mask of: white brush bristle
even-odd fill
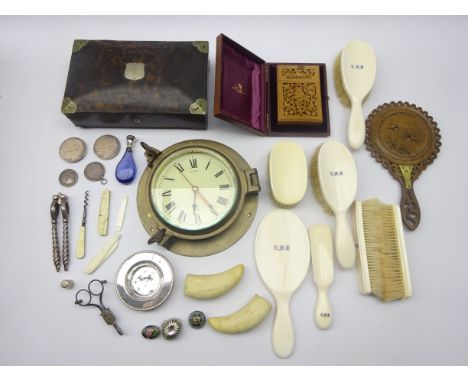
[[[322,207],[325,213],[330,215],[334,215],[334,212],[325,200],[320,181],[318,169],[319,164],[318,162],[319,152],[322,144],[315,149],[312,159],[311,164],[311,174],[312,186],[315,198]]]
[[[371,293],[384,301],[390,301],[407,297],[407,289],[402,261],[400,246],[400,241],[398,237],[398,229],[393,205],[382,204],[376,199],[372,199],[362,202],[362,216],[364,237],[367,256],[368,267],[371,287]]]
[[[347,94],[343,84],[341,72],[341,52],[336,58],[334,62],[333,72],[334,76],[334,80],[335,90],[339,100],[345,107],[350,108],[351,106],[351,101]]]

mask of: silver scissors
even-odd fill
[[[114,326],[119,335],[123,335],[123,332],[120,328],[115,322],[115,317],[111,310],[103,305],[102,298],[104,290],[104,284],[108,281],[104,280],[93,279],[88,285],[88,289],[82,289],[77,292],[75,298],[75,304],[82,306],[92,306],[96,307],[101,311],[101,315],[106,323],[106,324]],[[99,304],[92,302],[93,296],[99,297]]]

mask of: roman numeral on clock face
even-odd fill
[[[172,195],[172,190],[168,190],[163,192],[162,191],[162,196],[164,197],[168,197]]]
[[[166,211],[171,212],[176,208],[176,203],[173,201],[171,201],[171,202],[165,205],[165,207]]]
[[[187,214],[184,210],[181,210],[179,214],[177,219],[179,223],[185,222]]]
[[[197,168],[197,158],[191,158],[189,161],[191,168]]]
[[[221,184],[223,185],[219,185],[219,189],[221,190],[225,190],[230,188],[230,184]]]
[[[227,206],[229,201],[228,200],[227,198],[220,196],[219,196],[217,200],[217,203],[223,205],[223,206]]]
[[[219,172],[214,175],[216,178],[217,178],[223,174],[224,172],[224,170],[220,170]]]
[[[182,165],[178,162],[177,161],[174,165],[179,171],[180,172],[184,172],[184,169]]]

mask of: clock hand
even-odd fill
[[[192,187],[192,188],[195,187],[197,187],[193,185],[190,181],[183,173],[184,172],[180,172],[180,173],[185,179]]]
[[[193,213],[195,217],[196,214],[197,204],[196,204],[197,188],[196,190],[193,186],[192,188],[193,192],[194,195],[192,207],[193,209]]]
[[[195,199],[197,194],[198,194],[208,207],[212,213],[218,216],[218,214],[214,207],[213,206],[205,197],[200,191],[198,187],[192,184],[188,178],[182,173],[184,172],[180,172],[180,173],[188,183],[192,186],[192,190],[193,190],[195,194]]]
[[[213,214],[217,216],[218,216],[218,214],[216,210],[213,206],[200,191],[198,187],[194,187],[195,196],[196,195],[198,194],[203,201],[208,207]]]
[[[204,197],[202,193],[199,190],[197,191],[199,195],[208,207],[213,214],[218,215],[217,211],[216,211],[211,203]]]

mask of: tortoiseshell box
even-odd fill
[[[61,110],[76,126],[87,127],[117,127],[206,129],[207,119],[206,113],[208,58],[208,41],[182,42],[118,41],[106,40],[74,40],[68,76]]]
[[[326,69],[325,64],[286,63],[282,64],[276,63],[268,63],[226,36],[222,34],[217,37],[214,107],[214,115],[225,120],[247,127],[263,135],[292,136],[330,136]],[[318,66],[320,75],[320,102],[322,121],[317,123],[282,123],[278,121],[277,71],[278,65],[284,65],[307,66],[311,65]]]

